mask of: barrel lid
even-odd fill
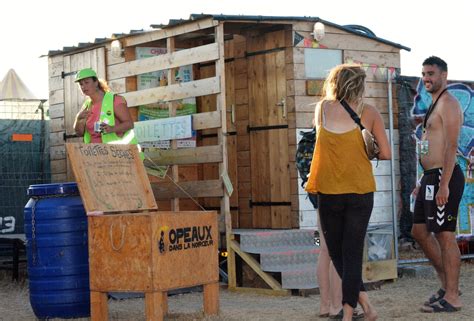
[[[67,182],[66,183],[42,184],[30,185],[27,191],[27,196],[42,196],[46,195],[79,194],[79,190],[76,182]]]

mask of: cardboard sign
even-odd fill
[[[86,211],[95,214],[120,211],[127,211],[151,209],[157,209],[155,199],[143,164],[139,156],[136,145],[96,144],[66,143],[68,158],[72,167]]]

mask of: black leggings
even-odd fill
[[[357,306],[358,299],[360,291],[365,291],[362,278],[362,266],[364,243],[369,220],[372,212],[374,196],[372,192],[365,194],[319,194],[319,213],[321,221],[320,225],[324,235],[328,248],[329,253],[336,269],[342,280],[343,305],[347,303],[354,308]]]

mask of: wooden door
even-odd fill
[[[81,142],[82,138],[74,137],[75,133],[73,126],[74,120],[77,113],[80,109],[86,97],[82,93],[78,85],[74,82],[76,72],[84,68],[93,68],[100,79],[106,79],[105,54],[105,48],[101,47],[93,50],[66,56],[64,56],[64,75],[63,79],[64,85],[64,117],[65,139],[66,142]],[[72,180],[73,176],[70,165],[68,160],[67,165],[67,176],[68,180]]]
[[[288,148],[288,127],[287,114],[285,102],[286,94],[285,50],[273,50],[248,56],[249,119],[250,151],[252,186],[251,202],[253,227],[258,228],[291,228],[290,215],[291,210],[289,161]]]

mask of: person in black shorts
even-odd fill
[[[423,133],[417,149],[420,163],[424,170],[424,175],[413,191],[416,197],[413,221],[412,234],[436,270],[441,285],[440,289],[425,302],[420,310],[430,313],[460,311],[462,304],[459,295],[460,253],[456,238],[456,232],[458,209],[464,189],[464,176],[456,160],[458,149],[458,141],[463,120],[463,115],[459,102],[447,91],[447,63],[439,57],[432,56],[423,61],[422,80],[425,88],[431,95],[433,102],[428,109],[423,122]]]
[[[465,181],[463,173],[459,165],[455,165],[449,184],[449,192],[448,202],[444,205],[438,207],[434,197],[438,191],[440,178],[442,172],[441,168],[430,169],[425,171],[420,183],[420,187],[415,204],[413,220],[414,224],[426,224],[428,231],[435,233],[445,231],[456,232],[457,220],[459,206],[463,193]]]

